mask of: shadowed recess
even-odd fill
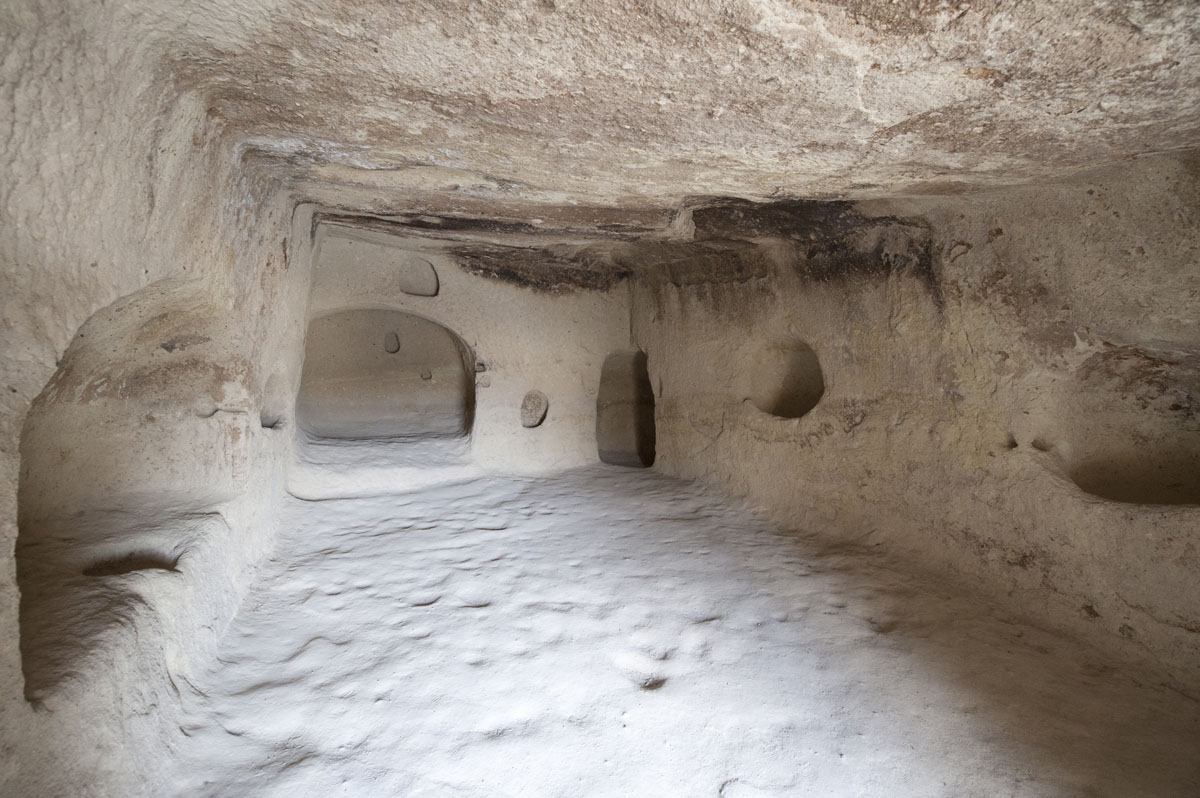
[[[803,417],[817,405],[825,391],[824,378],[817,355],[809,345],[801,341],[778,341],[768,344],[755,354],[752,361],[753,372],[751,401],[761,411],[781,418],[792,419]]]
[[[396,311],[365,309],[342,311],[310,322],[297,407],[297,422],[312,435],[331,438],[377,438],[464,435],[470,430],[474,401],[473,357],[459,337],[443,326],[420,317]]]
[[[650,467],[655,458],[654,398],[647,370],[647,356],[643,351],[614,353],[606,359],[602,369],[597,402],[597,441],[601,462],[631,467]]]

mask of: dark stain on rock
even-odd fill
[[[1200,411],[1200,356],[1157,352],[1131,346],[1110,345],[1090,356],[1080,365],[1076,375],[1080,382],[1094,388],[1115,392],[1133,399],[1144,410],[1154,404],[1162,406],[1186,420],[1195,419]]]
[[[621,269],[567,257],[545,250],[533,248],[477,245],[458,247],[452,250],[460,265],[467,273],[544,293],[557,294],[581,291],[608,291],[628,275]]]
[[[563,209],[530,209],[528,213],[551,217],[543,225],[513,219],[440,213],[400,212],[343,208],[344,212],[315,214],[312,221],[312,234],[320,224],[342,225],[394,235],[416,235],[427,238],[492,241],[515,237],[537,236],[547,238],[564,236],[585,239],[632,241],[646,235],[660,233],[660,229],[637,223],[643,217],[630,212],[625,219],[616,208],[582,208],[573,213]],[[665,224],[666,216],[664,211],[661,215]]]
[[[195,345],[209,342],[211,340],[209,337],[196,334],[184,334],[186,335],[175,336],[160,344],[160,348],[169,353],[174,353],[177,349],[181,351]]]
[[[989,80],[994,88],[1001,88],[1008,82],[1009,76],[1002,71],[992,68],[976,66],[964,70],[963,75],[969,79],[974,80]]]
[[[885,277],[892,274],[913,276],[926,286],[940,311],[944,306],[944,296],[935,269],[930,225],[923,219],[862,216],[852,202],[791,199],[765,203],[730,198],[706,199],[693,198],[685,202],[683,212],[690,213],[696,241],[775,239],[790,239],[797,247],[797,274],[807,280],[826,283]]]
[[[938,22],[937,14],[940,9],[937,4],[927,2],[881,3],[874,0],[831,0],[831,5],[841,7],[849,19],[856,25],[862,25],[880,33],[895,34],[925,34],[936,28]]]
[[[613,262],[631,272],[652,270],[659,273],[667,281],[678,285],[742,283],[769,276],[772,272],[771,260],[763,248],[746,242],[722,240],[706,242],[645,241],[632,246],[617,247],[612,254]]]
[[[878,634],[888,634],[896,630],[899,626],[899,622],[895,620],[886,620],[868,619],[867,622],[872,631]]]
[[[1035,565],[1037,561],[1037,556],[1031,552],[1022,552],[1018,553],[1010,553],[1005,557],[1004,561],[1006,565],[1027,569]]]
[[[369,217],[324,216],[322,220],[334,223],[349,224],[370,229],[380,229],[391,233],[406,232],[470,233],[488,235],[530,235],[539,232],[538,227],[529,223],[474,217],[406,213],[395,215],[386,220]]]
[[[689,197],[683,202],[683,212],[689,212],[695,231],[695,240],[772,238],[779,237],[820,239],[844,236],[862,225],[863,217],[856,212],[852,202],[792,199],[769,202],[756,202],[744,199],[723,197]]]
[[[1023,278],[1012,275],[1003,268],[997,268],[983,278],[981,283],[982,295],[994,299],[1018,311],[1040,304],[1050,295],[1050,291],[1045,284],[1029,278]]]

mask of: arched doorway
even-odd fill
[[[597,417],[596,434],[599,458],[605,463],[631,467],[650,467],[655,459],[654,397],[647,370],[647,357],[643,351],[613,353],[603,363],[597,401]]]

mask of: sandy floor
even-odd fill
[[[488,478],[396,497],[290,503],[282,542],[222,643],[219,661],[195,680],[170,769],[178,796],[654,796],[1200,796],[1200,705],[1169,690],[1145,686],[1095,652],[888,569],[869,554],[825,550],[697,487],[642,471],[600,467],[548,479]]]

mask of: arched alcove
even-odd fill
[[[297,405],[297,422],[306,432],[318,437],[351,439],[459,436],[470,432],[474,407],[474,383],[473,360],[465,343],[449,329],[425,318],[393,310],[352,309],[311,320],[305,344],[305,358]]]
[[[280,376],[262,387],[262,407],[256,407],[249,363],[239,342],[226,331],[240,323],[212,296],[195,285],[161,281],[98,310],[83,325],[60,358],[56,371],[31,405],[21,431],[17,514],[16,573],[20,594],[20,652],[27,699],[41,703],[70,684],[130,684],[167,649],[182,657],[199,650],[199,640],[214,630],[213,618],[233,611],[237,601],[232,585],[259,543],[258,531],[231,539],[223,510],[246,495],[246,504],[268,512],[274,497],[269,489],[246,490],[254,473],[252,457],[273,426],[283,429],[287,384]]]
[[[655,457],[654,397],[648,374],[646,354],[640,351],[613,353],[603,363],[598,394],[596,435],[600,460],[606,463],[631,467],[648,467],[653,464]]]
[[[1200,505],[1200,426],[1195,417],[1194,397],[1200,396],[1200,359],[1171,351],[1129,346],[1106,346],[1091,354],[1077,369],[1072,380],[1064,384],[1052,419],[1048,419],[1032,442],[1033,448],[1050,453],[1071,480],[1084,492],[1108,501],[1144,505]]]
[[[1067,472],[1072,481],[1085,492],[1111,501],[1138,504],[1177,505],[1200,505],[1200,450],[1189,450],[1185,448],[1149,447],[1136,441],[1119,439],[1112,441],[1100,441],[1099,445],[1080,447],[1081,451],[1067,463]]]

